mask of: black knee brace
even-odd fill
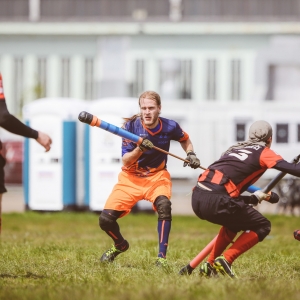
[[[158,213],[158,220],[172,220],[171,209],[171,201],[165,196],[158,196],[155,201],[154,204]]]
[[[116,223],[117,218],[113,216],[107,214],[103,212],[102,212],[99,217],[99,224],[100,228],[104,231],[111,231],[115,229],[119,229],[119,226],[117,222]]]
[[[263,225],[261,225],[259,229],[253,231],[258,235],[258,237],[260,242],[263,241],[266,236],[269,235],[269,234],[271,230],[271,223],[270,221],[266,219]]]

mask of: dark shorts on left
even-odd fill
[[[7,192],[7,191],[5,187],[5,180],[4,167],[6,163],[6,160],[2,157],[4,156],[0,155],[0,194],[2,194],[6,192]]]

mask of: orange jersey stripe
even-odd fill
[[[274,152],[274,151],[269,148],[266,147],[262,152],[260,156],[260,162],[259,160],[260,165],[264,168],[271,168],[279,161],[284,159],[279,155]]]
[[[165,220],[163,220],[162,225],[161,236],[160,243],[162,243],[164,235],[164,232]]]
[[[223,177],[223,174],[217,170],[216,169],[213,177],[211,181],[211,182],[216,184],[220,184],[221,181]]]
[[[179,141],[180,142],[185,141],[189,139],[189,135],[185,132],[183,130],[184,135],[183,136]]]

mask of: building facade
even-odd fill
[[[168,101],[168,109],[176,108],[175,118],[180,119],[181,107],[190,112],[194,107],[207,112],[206,123],[201,125],[211,131],[209,139],[203,133],[201,139],[211,143],[203,163],[208,164],[230,143],[243,139],[249,125],[254,119],[267,117],[261,109],[276,109],[276,119],[269,113],[274,128],[279,149],[296,149],[300,142],[300,126],[295,114],[300,102],[300,37],[300,0],[110,0],[1,0],[0,19],[0,70],[3,75],[4,84],[9,110],[21,118],[23,105],[40,98],[61,97],[93,100],[109,97],[137,97],[143,90],[155,90],[161,94],[163,101]],[[230,125],[220,122],[226,112]],[[193,140],[197,138],[197,130],[191,129]],[[200,124],[193,120],[195,128]],[[229,129],[229,138],[224,138]],[[202,148],[200,139],[197,148]],[[215,116],[216,122],[209,122]],[[281,104],[284,109],[281,115]],[[217,115],[215,107],[219,107]]]

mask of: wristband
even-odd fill
[[[195,152],[194,152],[191,150],[187,152],[187,155],[195,155],[196,156]]]

